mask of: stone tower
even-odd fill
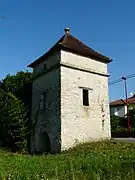
[[[107,63],[111,62],[111,59],[98,53],[87,46],[82,42],[70,34],[70,30],[66,27],[65,31],[65,35],[47,52],[42,56],[28,66],[29,67],[33,68],[32,116],[32,125],[31,150],[32,153],[43,153],[45,152],[56,153],[74,146],[77,143],[91,140],[110,139],[110,122],[108,92],[108,82]]]

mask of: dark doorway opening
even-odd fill
[[[47,153],[51,153],[50,142],[50,140],[48,134],[44,132],[42,132],[41,135],[41,147],[42,153],[49,154]]]
[[[50,140],[48,134],[45,132],[41,132],[39,135],[38,141],[40,142],[37,142],[38,146],[36,149],[39,149],[35,151],[35,153],[36,155],[49,154],[51,153],[50,142]]]

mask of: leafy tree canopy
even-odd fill
[[[30,119],[31,107],[32,87],[32,73],[31,73],[27,71],[26,72],[20,71],[22,72],[19,72],[14,75],[8,75],[1,81],[0,82],[0,135],[0,139],[1,145],[9,148],[14,151],[19,150],[26,149],[27,145],[27,142],[29,142],[30,134]]]
[[[27,71],[26,72],[20,71],[21,72],[17,72],[15,75],[11,75],[9,74],[2,80],[1,85],[3,89],[9,92],[11,92],[18,98],[23,101],[24,105],[27,106],[29,107],[27,108],[31,108],[31,104],[32,90],[32,73]]]
[[[12,150],[10,151],[26,151],[27,147],[27,136],[28,132],[27,121],[27,113],[24,107],[24,104],[19,100],[10,92],[6,92],[2,89],[0,89],[0,140],[1,146],[2,146]]]

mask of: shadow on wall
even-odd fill
[[[61,120],[56,118],[55,117],[55,121],[52,117],[53,121],[51,123],[50,118],[44,118],[45,116],[45,114],[39,113],[38,114],[36,118],[36,122],[33,125],[32,137],[31,146],[32,147],[30,155],[31,154],[39,155],[44,154],[55,154],[60,152],[61,150]]]
[[[45,132],[41,132],[39,135],[39,140],[41,143],[38,151],[35,151],[34,155],[35,154],[47,154],[51,153],[51,145],[49,135]]]
[[[51,148],[50,144],[51,146],[50,141],[48,134],[44,132],[43,131],[40,135],[40,140],[41,138],[42,145],[41,149],[42,149],[44,153],[50,153],[51,152]]]
[[[41,131],[40,132],[38,131],[40,133],[36,134],[35,144],[34,142],[35,146],[34,144],[34,149],[33,153],[30,154],[34,154],[37,155],[48,154],[55,154],[60,152],[61,150],[61,143],[60,141],[61,137],[60,132],[57,132],[56,134],[53,132],[50,133]]]

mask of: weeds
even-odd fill
[[[0,151],[0,174],[1,180],[61,180],[116,180],[130,180],[135,179],[135,143],[129,143],[110,141],[106,141],[104,142],[87,143],[78,145],[76,147],[57,155],[39,156],[22,155],[9,153],[5,151]]]

